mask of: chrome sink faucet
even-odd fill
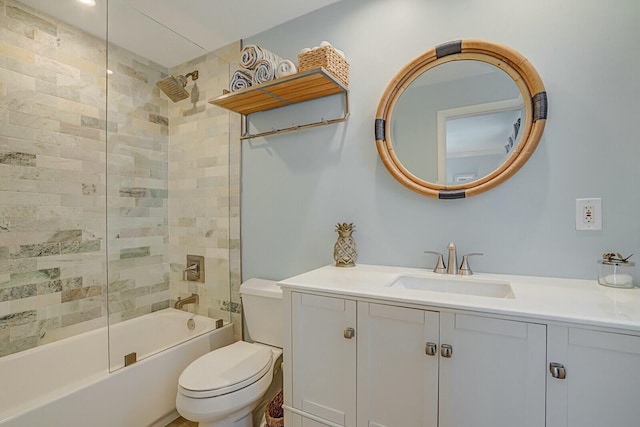
[[[473,273],[468,262],[468,256],[483,255],[483,253],[471,253],[463,255],[460,267],[458,269],[456,247],[454,243],[450,242],[447,247],[448,253],[447,265],[445,266],[442,253],[432,251],[424,251],[427,253],[438,255],[436,265],[433,270],[435,273],[455,275],[455,274],[462,275],[472,275]]]
[[[457,257],[456,248],[454,243],[450,242],[447,247],[448,251],[447,269],[446,272],[448,274],[458,274]]]

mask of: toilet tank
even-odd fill
[[[253,278],[244,282],[240,287],[240,294],[242,301],[244,316],[250,339],[256,342],[280,348],[283,348],[283,316],[282,291],[275,281]]]

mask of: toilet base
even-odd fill
[[[178,405],[178,411],[183,417],[192,421],[197,421],[199,427],[253,427],[253,411],[257,405],[257,400],[248,406],[238,408],[233,412],[225,416],[221,413],[217,416],[202,411],[198,411],[198,406],[193,405],[203,404],[199,409],[208,408],[207,402],[203,400],[192,401],[190,407],[191,411],[186,411],[183,404]],[[178,395],[177,403],[180,403],[183,397]],[[219,418],[220,414],[224,416]]]
[[[253,421],[252,412],[248,410],[248,413],[245,413],[243,417],[242,415],[237,413],[225,419],[211,422],[201,422],[197,425],[200,427],[253,427]]]

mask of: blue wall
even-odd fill
[[[635,253],[640,263],[640,140],[635,129],[640,118],[640,18],[638,0],[523,1],[519,0],[345,0],[246,40],[295,60],[300,48],[316,46],[324,39],[345,52],[350,65],[350,118],[347,123],[242,142],[242,230],[243,278],[258,277],[281,279],[332,262],[332,249],[337,235],[333,229],[338,222],[355,222],[360,263],[431,268],[435,260],[423,250],[445,251],[448,241],[455,241],[459,253],[482,251],[486,255],[472,259],[474,271],[582,278],[596,278],[596,261],[604,251]],[[415,194],[394,180],[378,158],[373,133],[373,122],[380,97],[390,81],[404,64],[439,43],[469,37],[507,44],[528,58],[541,75],[549,96],[549,116],[543,138],[530,160],[517,174],[496,189],[467,199],[442,201]],[[289,122],[330,118],[339,103],[334,97],[266,113],[256,119]],[[604,230],[596,232],[575,231],[575,198],[602,197]]]

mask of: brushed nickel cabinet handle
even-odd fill
[[[425,347],[425,351],[426,355],[431,356],[435,356],[437,352],[437,344],[432,342],[427,342]]]
[[[344,330],[344,338],[348,339],[352,339],[355,335],[355,331],[354,328],[349,327]]]
[[[441,356],[445,358],[451,358],[452,356],[453,351],[452,346],[447,344],[443,344],[442,346],[441,344]]]
[[[566,370],[564,366],[564,365],[555,362],[551,362],[549,366],[550,372],[553,378],[561,379],[565,379],[566,377]]]

